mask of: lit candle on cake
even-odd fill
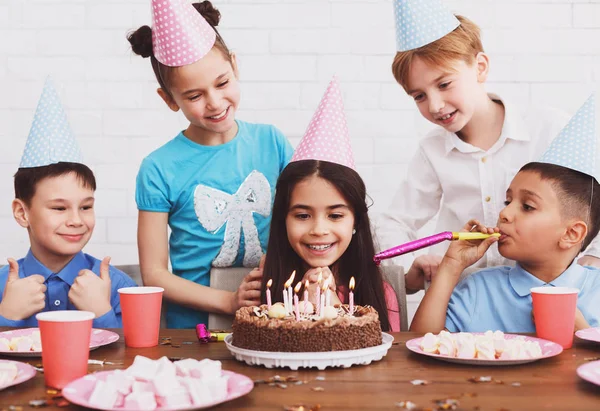
[[[299,302],[298,293],[300,290],[302,286],[302,281],[298,282],[295,288],[294,289],[294,307],[296,319],[296,321],[299,321],[300,319],[299,306]]]
[[[354,295],[353,291],[355,286],[355,281],[354,277],[351,277],[349,285],[349,310],[351,315],[353,314],[354,308]]]
[[[329,277],[328,279],[326,293],[326,301],[325,306],[330,306],[331,304],[331,290],[329,287],[329,283],[333,281],[333,277]]]
[[[319,317],[322,317],[324,312],[325,304],[325,299],[326,291],[328,288],[328,283],[329,279],[323,282],[322,290],[320,298],[320,306]]]
[[[284,306],[286,310],[286,313],[291,314],[293,314],[292,303],[293,305],[292,286],[291,288],[295,275],[296,271],[294,270],[289,278],[284,285]]]
[[[270,287],[272,284],[272,279],[271,279],[267,282],[266,287],[267,287],[266,292],[266,296],[268,308],[270,311],[272,303],[271,296]]]
[[[319,271],[318,280],[317,278],[316,297],[316,315],[319,316],[320,314],[320,288],[322,284],[322,271]]]
[[[308,280],[305,281],[304,296],[304,313],[307,314],[308,293],[309,282]]]

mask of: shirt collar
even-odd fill
[[[574,261],[559,277],[549,283],[546,283],[525,270],[517,263],[509,272],[509,281],[512,287],[517,294],[522,297],[528,296],[531,292],[531,288],[544,286],[577,288],[577,289],[581,290],[584,284],[586,276],[586,269]]]
[[[531,137],[522,119],[516,106],[497,95],[489,92],[488,96],[493,100],[502,102],[505,109],[505,116],[501,134],[497,142],[486,152],[462,140],[454,133],[444,130],[444,135],[446,155],[455,149],[460,152],[465,153],[473,153],[480,152],[482,156],[486,154],[492,154],[500,149],[505,143],[507,139],[518,141],[530,141]]]
[[[46,282],[53,273],[71,287],[80,270],[87,268],[87,270],[91,268],[82,251],[76,254],[66,266],[62,270],[57,273],[54,273],[40,262],[33,254],[30,248],[23,262],[23,269],[26,277],[27,276],[38,274],[44,277]]]

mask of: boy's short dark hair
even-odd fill
[[[587,223],[588,227],[588,232],[582,244],[582,250],[586,249],[590,243],[597,235],[600,229],[600,185],[595,178],[583,173],[564,167],[552,164],[535,162],[531,162],[522,167],[519,171],[529,171],[538,173],[542,180],[550,180],[556,192],[561,205],[561,212],[565,217],[572,218],[579,218]]]
[[[91,188],[94,192],[96,189],[96,182],[95,177],[91,169],[84,164],[68,162],[60,162],[58,163],[40,167],[26,168],[19,168],[14,177],[15,198],[19,199],[29,206],[31,201],[35,194],[36,188],[38,183],[47,178],[57,177],[74,172],[84,187]]]

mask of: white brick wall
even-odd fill
[[[167,109],[156,94],[156,84],[148,61],[131,54],[125,36],[129,30],[150,22],[149,0],[0,0],[0,138],[3,155],[0,160],[0,261],[9,256],[20,257],[27,251],[27,235],[11,217],[12,177],[17,167],[45,76],[53,75],[84,154],[98,176],[97,209],[98,225],[87,251],[100,257],[108,253],[116,264],[137,262],[134,180],[141,159],[186,125],[182,116]],[[420,117],[412,102],[394,82],[389,69],[395,49],[391,0],[214,0],[222,13],[221,33],[239,58],[243,95],[239,119],[275,123],[296,145],[332,74],[337,73],[342,83],[349,125],[359,170],[365,179],[377,211],[387,207],[395,187],[380,177],[385,173],[402,175],[420,136],[431,127]],[[553,105],[573,112],[600,80],[600,0],[449,0],[445,3],[454,11],[474,19],[482,28],[484,45],[491,57],[490,89],[522,102]]]

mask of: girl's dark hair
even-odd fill
[[[312,160],[291,162],[282,172],[277,182],[267,251],[262,284],[262,301],[266,302],[266,283],[271,277],[273,281],[271,288],[274,302],[282,300],[281,293],[288,278],[294,269],[302,279],[305,264],[292,248],[288,240],[286,221],[292,192],[298,183],[312,176],[320,177],[332,184],[346,200],[354,213],[356,231],[347,249],[336,263],[337,269],[335,273],[337,282],[347,288],[351,277],[355,277],[356,283],[354,295],[356,304],[373,306],[378,312],[383,330],[390,330],[382,273],[372,260],[375,252],[366,202],[366,190],[364,182],[357,172],[347,167],[326,161]]]
[[[161,89],[170,96],[169,83],[170,75],[178,68],[164,65],[157,60],[153,54],[152,35],[152,30],[150,26],[145,25],[127,34],[127,38],[132,48],[133,52],[145,58],[150,57],[153,70]],[[206,0],[199,3],[192,3],[192,5],[204,18],[212,27],[216,33],[216,39],[213,47],[219,50],[225,58],[231,63],[232,61],[231,53],[216,28],[218,26],[221,16],[219,11],[214,7],[210,1]]]
[[[67,162],[61,162],[41,167],[25,168],[19,168],[14,177],[14,182],[15,198],[23,201],[28,206],[30,206],[38,185],[45,179],[65,175],[70,173],[74,173],[84,187],[96,190],[96,182],[95,177],[91,169],[84,164]]]
[[[547,163],[531,162],[522,167],[519,171],[528,171],[538,173],[541,179],[550,181],[559,199],[562,215],[568,218],[577,218],[586,222],[588,226],[588,233],[582,244],[582,250],[585,250],[591,242],[597,235],[600,229],[600,185],[595,178],[583,173],[561,166]]]

